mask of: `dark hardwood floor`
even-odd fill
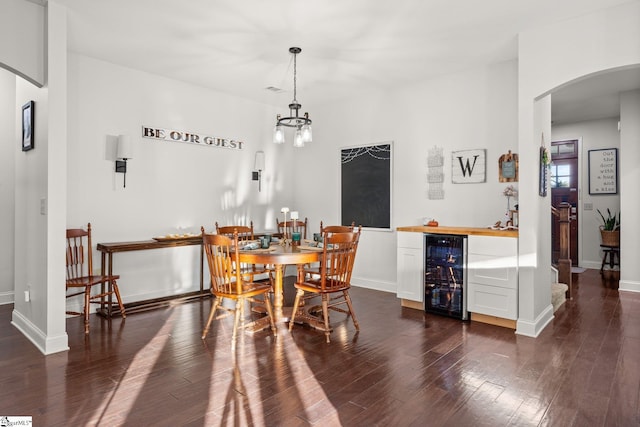
[[[215,322],[207,340],[199,339],[211,303],[208,299],[108,320],[92,315],[90,336],[85,338],[81,317],[67,320],[71,351],[45,357],[10,324],[12,305],[0,306],[0,415],[32,415],[34,426],[132,425],[181,426],[253,425],[282,426],[626,426],[639,425],[640,373],[640,295],[615,290],[615,279],[602,279],[597,269],[574,275],[575,298],[560,307],[553,322],[535,339],[516,335],[509,329],[474,322],[468,323],[402,308],[394,294],[356,288],[351,291],[362,331],[356,333],[352,322],[335,313],[331,318],[335,327],[330,345],[325,343],[323,333],[296,325],[291,335],[282,324],[276,340],[267,331],[241,335],[235,368],[230,352],[231,319]]]

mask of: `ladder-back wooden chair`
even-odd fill
[[[236,262],[242,261],[239,251],[239,243],[237,233],[234,233],[233,239],[219,234],[207,234],[202,226],[202,238],[212,283],[211,292],[215,297],[207,322],[202,333],[202,339],[206,338],[211,324],[218,310],[234,314],[234,319],[231,348],[235,353],[238,325],[241,321],[244,327],[245,307],[246,302],[264,304],[273,334],[277,335],[270,301],[267,294],[271,289],[271,285],[266,283],[257,283],[245,280],[245,278],[235,266]],[[224,307],[224,299],[228,299],[234,302],[233,307]]]
[[[301,239],[307,239],[308,218],[305,217],[304,221],[302,220],[297,220],[279,221],[276,217],[276,221],[278,232],[284,236],[288,236],[288,238],[291,238],[292,232],[296,231],[301,233]]]
[[[351,284],[351,277],[360,235],[360,227],[358,231],[342,233],[325,233],[324,240],[323,253],[318,274],[306,274],[303,266],[298,266],[298,277],[295,286],[297,290],[290,322],[288,330],[292,331],[298,308],[302,305],[307,307],[306,300],[320,296],[322,301],[322,312],[324,323],[324,331],[327,343],[330,342],[331,329],[329,319],[329,309],[350,315],[357,330],[359,330],[359,325],[356,318],[349,292]],[[340,308],[341,305],[346,305],[347,309]]]
[[[103,304],[107,296],[106,304],[117,304],[123,318],[126,317],[124,307],[122,303],[117,282],[119,275],[93,275],[91,226],[89,222],[86,229],[66,229],[66,290],[73,289],[73,293],[65,295],[68,298],[84,294],[84,312],[66,311],[67,314],[84,316],[85,334],[89,334],[89,326],[90,304]],[[92,288],[97,285],[101,285],[100,293],[92,295]],[[114,294],[117,302],[111,301]]]

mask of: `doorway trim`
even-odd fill
[[[554,137],[552,127],[552,136],[551,143],[557,142],[574,140],[577,141],[577,175],[578,197],[577,210],[579,221],[577,230],[578,248],[577,261],[579,266],[583,266],[583,256],[584,250],[583,246],[584,242],[583,233],[584,218],[585,212],[583,200],[584,177],[583,176],[584,166],[583,168],[584,162],[583,142],[581,136],[577,136],[573,137],[569,136],[558,138]]]

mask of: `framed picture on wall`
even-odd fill
[[[589,183],[589,195],[617,194],[617,168],[618,164],[617,157],[617,148],[610,148],[604,149],[588,150],[588,157]]]
[[[23,105],[22,110],[22,151],[28,151],[34,148],[34,101],[30,101]]]

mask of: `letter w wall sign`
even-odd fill
[[[486,150],[482,149],[472,150],[456,151],[452,152],[452,183],[482,183],[486,181]]]

